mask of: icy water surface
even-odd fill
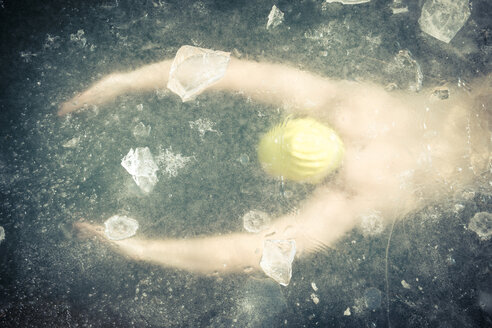
[[[168,90],[118,98],[116,102],[62,118],[55,116],[59,104],[110,72],[129,70],[173,56],[183,44],[230,52],[233,57],[286,63],[330,77],[369,81],[414,92],[448,82],[461,83],[490,72],[490,3],[473,0],[470,17],[449,44],[438,40],[419,29],[419,17],[424,1],[376,1],[357,4],[330,3],[319,0],[273,1],[168,1],[160,0],[56,1],[0,0],[2,78],[0,84],[0,198],[0,326],[5,327],[387,327],[389,321],[393,327],[482,327],[491,324],[491,239],[481,237],[469,227],[476,213],[492,212],[490,186],[461,194],[441,204],[433,204],[394,226],[386,257],[390,227],[381,227],[376,214],[369,216],[364,231],[356,230],[340,241],[339,247],[293,262],[291,283],[283,287],[263,274],[204,277],[127,260],[100,243],[76,238],[70,228],[80,217],[101,224],[113,215],[128,216],[139,222],[138,233],[151,238],[178,238],[243,231],[243,216],[254,209],[273,218],[294,210],[313,191],[313,186],[279,182],[264,175],[257,161],[255,148],[260,135],[282,119],[281,109],[262,105],[237,95],[224,93],[204,94],[185,104]],[[140,189],[121,163],[130,150],[148,147],[158,171],[150,192]],[[490,222],[474,223],[484,235]]]

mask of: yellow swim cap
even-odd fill
[[[284,122],[274,127],[261,138],[258,148],[258,154],[259,160],[266,172],[272,175],[299,182],[319,183],[329,174],[340,166],[344,153],[344,148],[343,143],[335,131],[323,124],[311,118],[287,118]]]

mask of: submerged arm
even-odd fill
[[[159,88],[165,88],[167,83],[169,71],[171,64],[170,60],[160,62],[148,65],[128,73],[113,73],[103,78],[94,84],[88,89],[60,105],[58,115],[64,115],[77,109],[89,105],[100,105],[114,100],[117,96],[130,93],[147,92]]]
[[[208,88],[209,90],[239,92],[258,101],[271,104],[284,104],[293,108],[306,109],[320,108],[337,94],[337,83],[322,77],[281,64],[262,63],[232,58],[225,75],[220,81]],[[172,60],[166,60],[148,65],[128,73],[112,73],[94,84],[90,88],[61,105],[58,114],[63,115],[82,107],[89,105],[100,105],[111,101],[121,94],[146,92],[161,88],[166,88]]]
[[[160,265],[166,267],[171,267],[188,271],[201,273],[228,272],[243,272],[249,268],[258,269],[263,250],[264,241],[268,239],[292,239],[296,241],[297,257],[308,254],[334,245],[337,240],[353,228],[355,224],[353,206],[343,194],[334,192],[322,193],[309,202],[302,212],[297,215],[288,215],[275,221],[270,228],[257,234],[245,233],[234,233],[230,234],[186,239],[173,239],[151,240],[134,238],[118,241],[108,241],[121,253],[135,260],[140,260]],[[79,222],[78,227],[100,234],[105,239],[102,230],[97,231],[93,226]]]

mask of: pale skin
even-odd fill
[[[333,80],[286,65],[256,62],[232,58],[224,77],[204,92],[224,91],[236,93],[262,103],[279,106],[286,110],[312,116],[330,125],[338,132],[345,144],[346,152],[342,166],[328,182],[321,184],[296,214],[288,214],[274,220],[269,229],[257,234],[241,232],[188,239],[146,239],[140,236],[120,241],[107,241],[101,227],[83,221],[76,223],[77,227],[110,243],[116,250],[132,259],[203,274],[242,272],[258,269],[265,239],[294,239],[298,258],[336,245],[338,240],[357,226],[364,215],[376,212],[388,223],[430,203],[451,195],[459,189],[469,185],[488,169],[490,158],[490,134],[488,109],[489,97],[477,105],[474,95],[459,91],[447,100],[432,99],[429,92],[419,94],[389,93],[377,85]],[[165,60],[127,73],[115,73],[104,78],[85,91],[61,105],[58,114],[63,115],[89,105],[103,106],[120,95],[146,92],[166,88],[172,60]],[[477,94],[490,94],[490,76],[485,81],[485,91]]]

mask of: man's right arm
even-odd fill
[[[294,110],[311,109],[320,109],[326,106],[329,101],[333,101],[336,95],[341,91],[337,82],[282,64],[263,63],[232,58],[224,77],[216,83],[209,87],[208,90],[237,92],[263,103],[278,105]],[[58,114],[63,115],[83,107],[91,105],[100,105],[112,101],[119,95],[131,93],[148,92],[153,90],[166,88],[172,60],[165,60],[160,62],[148,65],[127,73],[115,73],[108,75],[80,94],[61,105]]]

